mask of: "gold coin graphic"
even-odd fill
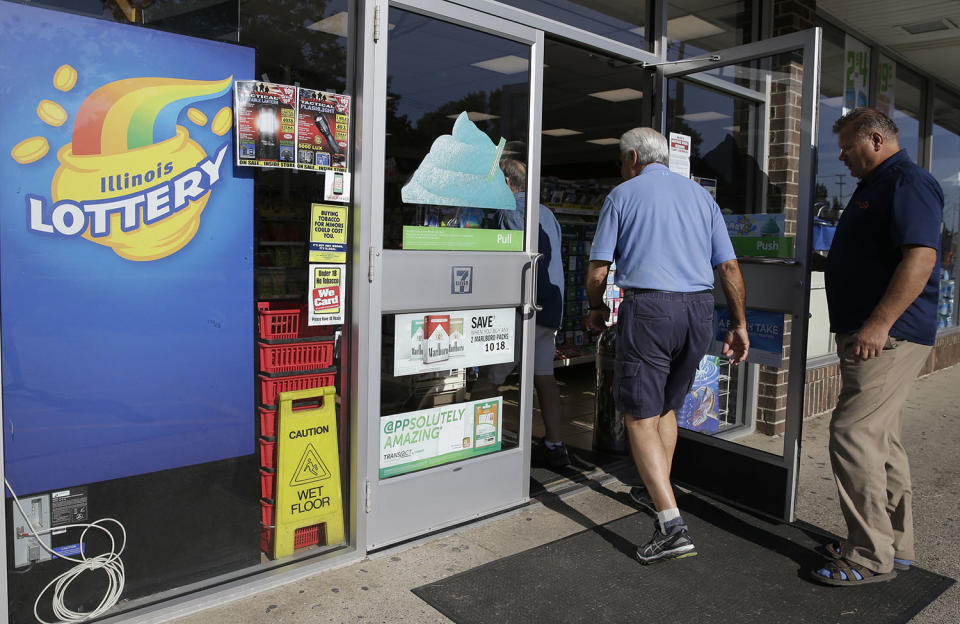
[[[53,78],[53,84],[56,89],[66,92],[72,89],[76,83],[78,75],[76,70],[71,66],[66,64],[59,67],[56,71]]]
[[[217,135],[224,135],[231,129],[233,121],[232,110],[228,107],[222,107],[216,114],[211,124],[211,131]]]
[[[187,110],[187,116],[190,121],[199,126],[205,126],[207,122],[207,118],[205,114],[201,111],[192,107]]]
[[[49,150],[49,145],[45,137],[36,136],[26,139],[15,145],[11,151],[11,155],[15,161],[21,164],[26,164],[34,162],[41,159]]]
[[[41,100],[38,105],[37,110],[37,114],[41,120],[49,125],[56,127],[63,125],[67,119],[68,115],[64,108],[55,102],[48,100]]]

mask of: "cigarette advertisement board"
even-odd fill
[[[434,312],[430,313],[398,314],[395,319],[394,358],[394,377],[466,367],[510,362],[514,362],[515,324],[515,308],[500,308]]]

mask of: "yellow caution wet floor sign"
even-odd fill
[[[274,558],[291,555],[295,549],[294,538],[296,530],[323,523],[327,546],[344,541],[344,528],[334,387],[321,388],[279,393],[279,410],[276,487],[277,491],[275,522],[276,526]],[[320,400],[319,408],[293,410],[293,401]]]

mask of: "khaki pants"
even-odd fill
[[[912,384],[926,360],[931,347],[891,338],[878,358],[857,362],[852,357],[855,335],[838,333],[837,342],[842,384],[837,406],[831,419],[829,448],[832,466],[839,492],[840,505],[848,528],[848,536],[842,553],[845,558],[879,573],[891,572],[894,558],[914,560],[913,520],[911,504],[912,494],[908,458],[901,442],[902,408]]]

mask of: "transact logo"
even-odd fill
[[[190,242],[198,230],[202,212],[216,185],[223,179],[223,166],[228,163],[229,141],[223,143],[209,156],[201,145],[190,138],[189,130],[177,121],[185,108],[187,120],[197,129],[204,129],[220,137],[228,133],[234,122],[231,108],[221,107],[208,126],[206,115],[189,104],[220,97],[230,91],[232,76],[215,82],[155,77],[131,78],[108,83],[93,91],[82,104],[74,120],[72,142],[59,149],[57,156],[60,164],[51,181],[50,194],[30,193],[26,195],[27,229],[35,234],[82,238],[111,248],[118,255],[132,261],[152,261],[172,255]],[[20,165],[41,160],[50,148],[44,137],[30,137],[13,148],[11,155]],[[61,126],[69,115],[54,101],[43,100],[36,112],[49,125]],[[55,72],[53,86],[67,92],[76,84],[77,70],[65,64]]]

